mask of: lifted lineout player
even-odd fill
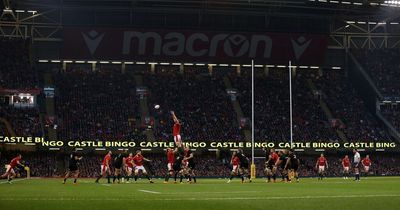
[[[350,160],[348,156],[349,155],[344,155],[346,156],[342,159],[343,175],[343,179],[348,179],[349,175],[350,165]]]
[[[367,178],[370,169],[371,163],[371,159],[370,161],[369,155],[365,155],[367,156],[363,159],[362,160],[361,162],[363,166],[365,175]]]
[[[74,178],[74,184],[76,184],[78,176],[79,176],[79,167],[78,169],[79,161],[83,158],[80,156],[75,152],[74,152],[70,155],[69,166],[68,171],[67,171],[63,181],[63,183],[64,185],[71,174]]]
[[[95,183],[99,183],[99,179],[103,177],[106,173],[107,175],[108,182],[110,185],[111,181],[110,182],[111,171],[109,165],[110,165],[111,157],[112,152],[110,151],[108,151],[108,152],[104,158],[101,166],[101,170],[100,174],[97,178],[95,182]]]
[[[180,122],[176,116],[174,112],[175,111],[171,111],[172,118],[174,122],[173,131],[174,141],[175,143],[178,148],[182,147],[182,142],[180,132],[181,126]]]
[[[316,166],[315,166],[318,171],[318,176],[319,174],[318,180],[322,180],[325,175],[325,169],[328,169],[328,164],[327,160],[324,156],[324,154],[321,154],[319,158],[317,159]]]
[[[2,175],[1,178],[8,178],[8,182],[10,185],[12,180],[16,175],[16,174],[14,170],[15,167],[19,165],[20,166],[25,167],[20,162],[22,158],[22,156],[23,155],[19,154],[14,158],[12,159],[9,165],[7,165],[7,168],[5,174]]]

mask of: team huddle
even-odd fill
[[[154,183],[148,172],[151,160],[146,158],[142,155],[142,151],[139,148],[135,153],[125,150],[117,154],[112,159],[112,151],[108,151],[103,160],[100,166],[100,172],[95,183],[99,183],[100,178],[107,177],[107,183],[120,183],[126,181],[127,184],[132,180],[137,181],[140,174],[146,177],[150,183]],[[180,122],[173,111],[170,112],[174,123],[173,128],[173,135],[176,148],[166,148],[166,155],[167,163],[166,167],[167,171],[164,182],[167,184],[172,176],[176,184],[179,176],[179,182],[182,183],[184,178],[190,183],[196,183],[195,164],[195,160],[193,152],[186,146],[182,143],[180,132],[181,126]],[[299,183],[299,174],[300,160],[292,150],[283,149],[278,152],[275,149],[265,150],[265,168],[264,172],[268,182],[275,182],[279,173],[283,181],[290,182],[294,179]],[[252,182],[249,168],[250,164],[250,160],[245,155],[242,149],[232,152],[231,163],[231,174],[228,183],[230,183],[234,177],[240,177],[242,183],[247,182]],[[351,164],[353,169],[355,180],[360,182],[360,167],[362,164],[364,171],[366,177],[369,173],[371,162],[368,155],[362,160],[359,152],[355,148],[354,151],[353,165],[347,155],[343,158],[341,164],[343,168],[343,178],[348,180]],[[74,151],[69,157],[69,162],[68,169],[64,177],[63,183],[64,185],[70,176],[74,177],[74,184],[79,176],[79,163],[83,157]],[[14,168],[19,167],[26,167],[21,163],[22,155],[18,154],[7,166],[6,171],[0,178],[7,178],[9,184],[16,175]],[[328,162],[323,153],[316,161],[315,168],[318,173],[318,179],[321,180],[325,177],[328,166]],[[114,168],[113,174],[111,168]]]

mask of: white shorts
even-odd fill
[[[367,171],[369,171],[370,166],[364,166],[364,170]]]
[[[173,171],[173,164],[172,163],[168,163],[167,165],[168,171]]]
[[[233,173],[237,173],[239,168],[239,165],[233,165],[232,170]]]
[[[108,172],[109,171],[109,167],[102,165],[101,166],[101,173]]]
[[[349,167],[344,167],[344,171],[349,171]]]
[[[324,172],[325,170],[325,166],[318,166],[318,171],[320,172]]]
[[[129,166],[127,166],[126,165],[125,170],[130,173],[133,171],[133,167]]]
[[[177,134],[179,135],[174,136],[174,142],[177,144],[181,144],[182,143],[181,139],[181,135]]]
[[[11,169],[11,165],[7,165],[6,168],[6,173],[15,173],[13,169],[12,167]]]
[[[146,168],[145,170],[144,166],[136,166],[135,169],[135,173],[138,173],[140,169],[141,171],[142,169],[142,173],[147,173]]]

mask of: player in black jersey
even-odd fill
[[[300,161],[291,149],[287,158],[287,159],[285,167],[286,170],[291,172],[296,180],[296,182],[299,182],[298,170],[300,165]]]
[[[250,181],[249,182],[253,181],[251,179],[251,175],[249,173],[249,162],[250,162],[248,158],[244,154],[242,149],[238,149],[237,157],[239,158],[240,162],[240,169],[242,176],[242,182],[244,182],[244,178],[246,178]]]
[[[178,148],[179,149],[176,149],[177,152],[175,156],[175,160],[173,165],[174,177],[174,183],[178,182],[177,181],[177,177],[178,175],[183,176],[182,171],[182,164],[184,156],[183,151]]]
[[[193,152],[191,151],[189,147],[185,147],[185,155],[184,160],[186,160],[188,162],[187,171],[189,177],[189,181],[190,183],[193,178],[194,183],[196,183],[195,170],[194,172],[195,167],[194,156]]]
[[[124,151],[116,156],[114,160],[114,169],[115,167],[113,182],[114,184],[117,179],[118,179],[118,183],[122,182],[121,181],[122,172],[123,166],[125,162],[125,158],[128,157],[127,150]]]
[[[79,167],[78,169],[79,162],[82,158],[82,156],[80,156],[75,152],[74,152],[70,155],[69,160],[69,166],[68,171],[67,171],[63,181],[63,184],[65,184],[67,179],[71,174],[74,178],[74,184],[76,184],[78,176],[79,176]]]
[[[287,163],[288,155],[287,149],[279,152],[279,159],[275,166],[277,166],[281,169],[282,181],[282,182],[285,181],[285,179],[289,182],[288,170],[285,168]]]

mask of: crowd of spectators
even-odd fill
[[[397,59],[400,55],[400,50],[396,49],[376,49],[372,50],[355,51],[354,53],[358,60],[366,71],[367,71],[371,78],[374,82],[379,90],[383,95],[385,97],[389,97],[396,98],[400,96],[400,85],[399,83],[400,75],[398,72],[400,69],[400,61]],[[394,106],[388,105],[381,108],[382,113],[397,130],[400,130],[399,111],[396,105]]]
[[[193,71],[188,71],[183,74],[176,73],[172,70],[168,71],[161,71],[154,74],[144,74],[144,82],[149,89],[149,104],[159,104],[162,111],[150,109],[152,113],[155,117],[156,121],[154,132],[157,139],[167,139],[171,138],[173,123],[169,112],[174,111],[182,124],[182,138],[186,141],[196,140],[201,141],[244,141],[242,132],[239,127],[236,115],[225,87],[222,78],[210,76],[207,74],[197,74]]]
[[[15,89],[26,89],[37,88],[38,86],[37,74],[31,66],[30,62],[29,49],[29,40],[10,38],[0,38],[0,88]]]
[[[346,78],[344,72],[340,71],[324,71],[321,76],[316,74],[312,76],[312,79],[315,83],[318,89],[321,91],[322,97],[329,107],[332,112],[334,118],[339,119],[340,123],[335,128],[343,131],[346,136],[348,141],[357,141],[361,140],[366,141],[385,141],[392,140],[392,138],[377,120],[366,108],[361,98],[357,94],[354,89]]]
[[[67,73],[60,73],[55,76],[56,86],[56,97],[57,121],[59,126],[57,129],[59,139],[64,140],[74,140],[78,139],[93,140],[129,140],[131,141],[144,140],[145,138],[139,123],[140,115],[138,111],[138,100],[136,94],[135,83],[134,79],[116,72],[110,73],[105,70],[101,70],[94,72],[89,72],[77,70],[73,70]]]
[[[7,105],[0,105],[0,116],[4,117],[11,124],[12,128],[16,135],[21,136],[42,136],[42,129],[41,124],[39,118],[39,110],[36,108],[29,108],[15,107]],[[5,128],[5,125],[2,126]]]
[[[271,69],[268,76],[259,75],[255,79],[255,139],[258,141],[273,141],[278,142],[290,140],[290,100],[288,72],[277,69]],[[320,106],[318,98],[315,97],[311,89],[307,87],[306,75],[299,73],[293,79],[293,135],[294,141],[338,141],[337,135],[331,127],[327,118]],[[243,71],[241,76],[230,75],[234,87],[239,91],[239,102],[246,117],[251,118],[251,79],[248,71]]]
[[[0,38],[0,89],[11,89],[17,92],[19,91],[30,90],[38,88],[38,83],[37,74],[31,65],[29,53],[29,40],[10,38]],[[39,116],[39,112],[37,108],[27,107],[15,107],[8,104],[8,101],[2,101],[0,104],[0,116],[8,121],[16,135],[21,136],[42,136],[42,131]],[[2,134],[8,133],[4,124],[1,122],[1,128]]]
[[[400,79],[400,75],[398,72],[400,69],[400,60],[399,62],[400,50],[398,49],[375,49],[373,50],[362,50],[354,52],[358,60],[359,60],[363,67],[369,74],[371,78],[384,96],[396,97],[400,95],[400,85],[398,82]]]

